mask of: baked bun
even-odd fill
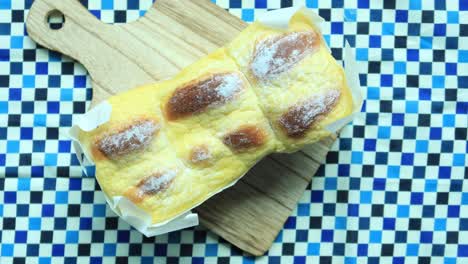
[[[102,189],[109,197],[124,196],[152,216],[153,223],[161,223],[183,213],[204,201],[241,177],[260,159],[273,152],[293,152],[330,134],[323,128],[328,124],[349,115],[353,108],[351,95],[346,83],[342,67],[331,56],[320,33],[302,14],[298,13],[291,20],[288,30],[271,29],[254,22],[231,43],[184,69],[173,79],[134,89],[112,97],[108,101],[113,106],[110,120],[93,131],[80,133],[80,140],[89,151],[96,164],[96,175]]]

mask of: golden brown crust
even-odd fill
[[[146,118],[135,119],[130,124],[126,124],[122,127],[114,132],[101,136],[95,140],[91,151],[95,159],[116,158],[143,148],[149,144],[154,136],[159,130],[160,126],[154,119]]]
[[[206,145],[199,145],[201,146],[196,146],[193,148],[192,149],[189,156],[189,161],[193,164],[197,165],[201,164],[205,164],[209,162],[210,159],[212,159],[212,155],[210,151]]]
[[[164,173],[160,172],[154,173],[154,174],[141,180],[137,185],[129,188],[125,191],[124,196],[131,200],[132,202],[136,203],[140,203],[147,197],[158,193],[167,190],[174,179],[175,175],[175,171],[169,171]]]
[[[278,123],[286,135],[291,138],[302,138],[306,133],[319,118],[330,111],[338,101],[340,96],[340,90],[330,90],[322,95],[316,96],[289,108],[288,111],[279,118]]]
[[[267,135],[264,130],[254,125],[245,125],[238,128],[237,130],[230,132],[223,137],[223,143],[234,151],[239,152],[237,151],[242,151],[263,145],[265,143]]]
[[[311,30],[312,31],[306,31],[290,32],[262,40],[256,44],[250,64],[250,71],[255,78],[259,80],[267,80],[289,70],[300,61],[308,55],[319,49],[320,43],[320,39],[317,33]]]
[[[240,76],[234,72],[226,72],[206,75],[183,85],[174,91],[172,95],[169,99],[165,107],[166,117],[170,120],[174,120],[196,114],[204,111],[209,107],[223,104],[233,99],[240,91],[243,87],[243,82]]]

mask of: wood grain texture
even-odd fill
[[[27,29],[30,37],[43,46],[67,55],[81,62],[89,72],[92,80],[93,96],[92,104],[96,104],[112,95],[137,86],[169,78],[175,75],[178,71],[231,40],[248,25],[207,0],[184,1],[180,0],[158,0],[145,16],[134,22],[122,25],[106,25],[90,14],[77,0],[35,0],[27,20]],[[213,197],[196,209],[203,225],[245,251],[254,255],[262,255],[271,245],[287,218],[296,207],[297,202],[325,157],[336,137],[330,137],[294,154],[277,154],[271,155],[260,162],[233,187]],[[55,9],[64,14],[65,22],[60,30],[51,30],[47,23],[47,17]]]

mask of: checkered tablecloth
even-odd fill
[[[248,257],[224,240],[201,227],[194,228],[146,239],[109,210],[94,178],[83,178],[69,141],[63,134],[80,114],[84,113],[91,99],[90,81],[83,66],[66,57],[37,46],[26,34],[24,22],[32,0],[0,0],[0,263],[154,263],[266,263],[344,263],[468,263],[468,174],[467,163],[468,91],[468,0],[399,0],[265,1],[219,0],[218,4],[246,21],[251,21],[264,10],[302,4],[314,9],[329,22],[324,27],[327,40],[335,57],[340,61],[345,38],[355,47],[361,73],[360,78],[367,97],[361,115],[344,129],[295,210],[266,256],[259,258]],[[121,23],[138,18],[151,5],[151,1],[81,0],[93,14],[105,21]]]

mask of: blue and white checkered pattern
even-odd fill
[[[326,38],[335,57],[341,59],[344,39],[356,47],[356,56],[360,64],[361,82],[367,93],[363,113],[344,129],[328,155],[326,164],[320,168],[298,205],[265,257],[256,259],[247,256],[224,240],[200,227],[147,239],[119,219],[106,207],[104,198],[93,178],[67,178],[82,175],[68,140],[62,134],[89,105],[91,93],[90,82],[83,67],[65,57],[37,46],[26,34],[23,24],[32,0],[0,0],[0,176],[0,241],[0,263],[105,263],[109,262],[154,263],[202,263],[206,262],[229,263],[315,263],[468,263],[468,171],[467,167],[468,87],[468,0],[443,1],[401,0],[372,1],[368,0],[297,1],[287,0],[220,0],[215,2],[246,21],[253,21],[256,15],[270,9],[303,4],[318,11],[329,22],[325,26]],[[142,15],[152,1],[82,0],[92,13],[107,22],[124,22]]]

